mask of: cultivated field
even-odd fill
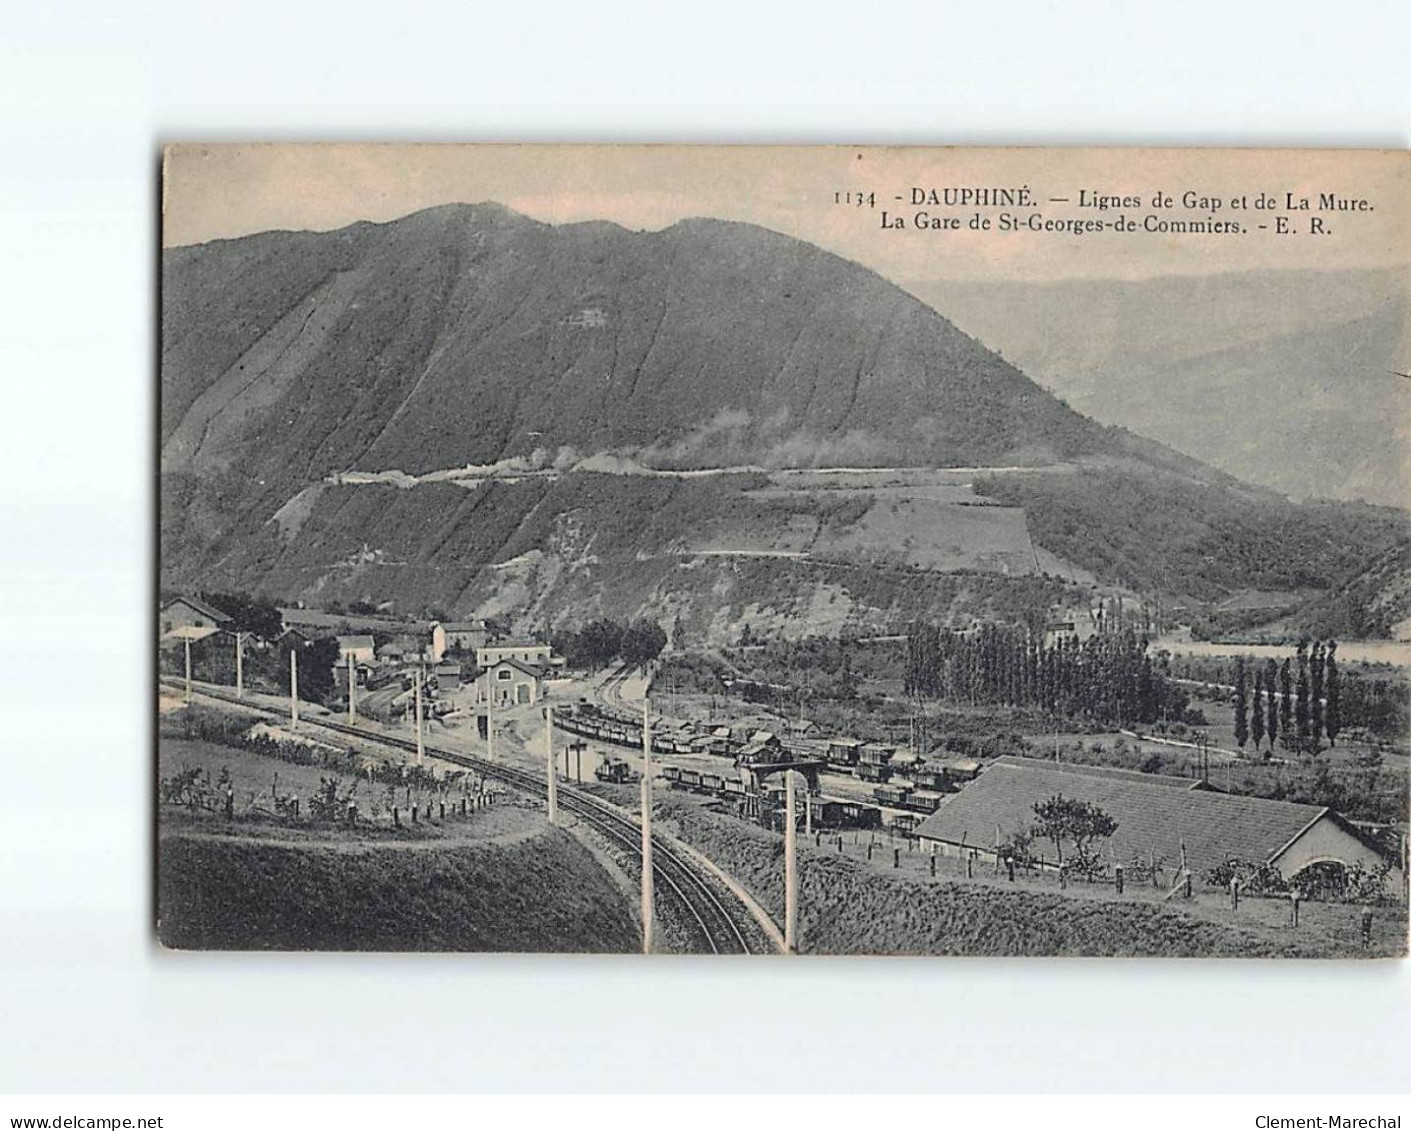
[[[163,804],[159,813],[157,904],[159,939],[172,948],[628,952],[640,947],[636,916],[622,889],[589,848],[568,833],[548,827],[540,807],[504,801],[461,818],[425,820],[397,828],[363,822],[351,829],[306,820],[278,819],[252,803],[276,789],[282,798],[296,793],[304,802],[304,814],[326,771],[212,743],[164,738],[158,764],[164,777],[185,768],[206,770],[213,779],[226,768],[236,796],[236,816]]]

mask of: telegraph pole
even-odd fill
[[[552,824],[557,824],[557,775],[554,760],[553,735],[553,709],[551,705],[544,708],[547,781],[548,821]]]
[[[643,723],[643,769],[641,785],[642,826],[642,880],[641,893],[643,932],[643,954],[650,954],[652,950],[653,934],[653,913],[654,905],[651,824],[652,799],[651,794],[651,741],[650,702],[644,698]]]
[[[244,633],[236,631],[235,667],[236,683],[236,699],[243,699],[243,645]]]
[[[191,641],[189,637],[184,640],[185,674],[185,702],[189,705],[192,699],[192,674],[191,651]]]
[[[416,762],[418,766],[422,765],[424,753],[422,717],[422,670],[419,668],[414,678],[415,706]]]
[[[350,726],[355,723],[356,708],[355,704],[356,694],[356,674],[354,658],[350,650],[348,657],[347,666],[348,694],[348,718]]]
[[[291,727],[297,727],[299,719],[298,712],[298,693],[297,650],[290,650],[290,669]]]
[[[795,793],[792,770],[784,770],[785,798],[785,952],[791,954],[796,952],[797,884],[796,866]]]

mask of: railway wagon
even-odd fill
[[[824,757],[830,766],[840,770],[849,771],[858,763],[861,749],[865,745],[861,740],[847,737],[837,737],[828,740]]]
[[[949,787],[949,777],[944,767],[927,763],[920,763],[909,770],[907,775],[917,789],[936,791],[943,791]]]
[[[878,828],[881,824],[881,811],[877,807],[861,802],[831,798],[809,797],[810,818],[814,828],[824,830],[861,829]]]
[[[924,813],[932,813],[938,809],[944,798],[942,793],[932,790],[914,789],[905,803],[905,807]]]
[[[890,766],[870,763],[859,763],[856,769],[859,780],[875,783],[885,783],[889,781],[892,772]]]
[[[878,803],[892,807],[903,807],[907,805],[911,795],[911,789],[905,786],[881,784],[873,790],[873,795]]]

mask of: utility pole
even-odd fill
[[[644,698],[643,717],[643,770],[641,783],[642,827],[642,872],[641,893],[643,932],[643,954],[650,954],[652,950],[654,906],[651,818],[652,812],[650,700]]]
[[[793,770],[784,770],[785,800],[785,952],[791,954],[796,953],[797,888],[796,860],[795,804]]]
[[[550,824],[557,824],[557,775],[554,760],[553,733],[553,709],[551,705],[544,708],[547,785],[548,819]]]
[[[190,705],[192,698],[192,674],[191,651],[191,641],[189,637],[184,640],[185,672],[185,704]]]
[[[243,642],[245,633],[237,631],[235,635],[236,639],[235,659],[236,699],[243,699]]]
[[[298,691],[297,650],[290,650],[290,671],[291,727],[297,727],[299,721],[298,708]]]
[[[422,682],[423,672],[419,667],[414,678],[414,697],[416,748],[416,763],[419,767],[423,762],[424,753],[422,715]]]
[[[350,650],[348,657],[347,664],[348,704],[348,720],[350,725],[355,724],[356,706],[356,672],[354,658]]]

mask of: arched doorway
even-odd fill
[[[1345,899],[1348,893],[1350,875],[1347,862],[1330,857],[1313,860],[1301,867],[1289,880],[1290,887],[1299,892],[1302,898],[1312,900],[1333,901]]]

